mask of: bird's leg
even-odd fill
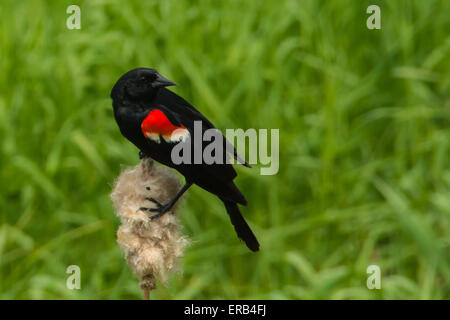
[[[150,219],[154,219],[159,217],[163,215],[165,213],[170,210],[177,201],[188,189],[192,184],[192,182],[186,182],[186,183],[178,192],[173,199],[166,204],[162,204],[153,198],[145,198],[148,200],[156,204],[158,208],[148,208],[142,207],[138,210],[142,210],[152,212],[159,212],[151,217],[150,215]]]

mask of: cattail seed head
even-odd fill
[[[160,217],[153,219],[149,217],[157,213],[146,210],[138,210],[142,208],[156,208],[156,204],[145,198],[152,198],[163,204],[169,202],[176,194],[180,188],[180,183],[174,174],[167,168],[155,165],[152,159],[144,158],[137,166],[123,171],[120,175],[113,190],[111,197],[117,214],[121,220],[121,224],[117,232],[117,241],[125,256],[127,263],[133,271],[141,280],[140,285],[145,290],[152,290],[156,288],[156,278],[165,284],[169,272],[174,270],[180,257],[182,257],[184,248],[188,245],[188,239],[179,233],[181,228],[175,213],[177,209],[177,204],[169,211]]]

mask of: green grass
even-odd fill
[[[179,213],[185,232],[193,241],[183,260],[183,274],[172,276],[167,287],[160,285],[152,297],[162,299],[450,299],[450,36],[449,1],[343,1],[287,0],[255,1],[172,0],[158,1],[81,1],[82,30],[66,30],[66,8],[74,1],[2,1],[0,10],[0,299],[140,299],[138,280],[126,265],[115,238],[118,222],[108,195],[121,169],[138,163],[137,150],[121,136],[113,117],[109,91],[119,76],[131,68],[150,65],[180,85],[173,89],[196,106],[220,128],[280,128],[280,170],[276,176],[260,176],[258,166],[252,170],[239,166],[237,183],[250,202],[244,213],[261,242],[261,252],[254,254],[238,241],[221,202],[197,187],[193,187]],[[82,290],[66,290],[66,267],[72,264],[81,266]],[[366,29],[366,7],[377,3],[381,8],[382,30]],[[380,265],[382,290],[366,289],[366,268],[372,264]]]

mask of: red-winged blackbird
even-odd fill
[[[140,208],[157,213],[149,218],[155,218],[167,212],[191,185],[195,184],[219,197],[223,202],[238,235],[252,251],[259,251],[259,244],[257,239],[241,214],[237,204],[247,205],[246,199],[236,186],[233,181],[237,174],[232,166],[227,160],[230,143],[220,134],[221,143],[224,147],[223,154],[218,155],[223,160],[218,163],[207,164],[203,161],[198,165],[194,160],[194,154],[199,152],[203,156],[203,151],[207,145],[202,139],[196,139],[195,135],[202,134],[208,129],[215,129],[212,123],[197,110],[181,97],[165,88],[176,84],[162,76],[155,69],[139,68],[125,73],[117,82],[111,92],[115,118],[123,135],[140,149],[140,156],[148,156],[155,160],[180,172],[185,177],[186,183],[172,200],[165,204],[161,204],[154,199],[147,199],[157,204],[157,208]],[[186,143],[189,142],[190,160],[177,164],[172,159],[172,150],[178,143]],[[231,146],[231,152],[235,158],[248,167],[250,166],[238,156],[236,150]],[[194,122],[201,125],[201,130],[194,130]],[[192,142],[200,141],[200,144]]]

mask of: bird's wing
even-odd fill
[[[163,142],[174,145],[182,141],[186,141],[189,139],[191,151],[190,163],[195,165],[195,155],[200,154],[202,161],[201,169],[205,175],[223,182],[227,183],[235,178],[237,174],[230,162],[226,149],[222,149],[221,157],[218,163],[205,164],[203,157],[205,148],[210,142],[195,137],[200,133],[203,137],[203,132],[210,126],[204,122],[202,118],[193,113],[184,111],[184,113],[180,114],[168,109],[164,104],[158,106],[153,106],[146,117],[141,124],[141,129],[144,136],[148,139],[159,144]],[[194,121],[201,121],[203,130],[196,133],[194,127]],[[218,130],[215,139],[221,138],[223,148],[226,148],[225,139]]]
[[[161,94],[157,97],[157,101],[161,103],[162,107],[168,111],[168,116],[174,124],[184,124],[189,131],[194,130],[194,121],[201,121],[202,125],[202,132],[208,129],[217,129],[221,137],[223,140],[226,153],[230,153],[239,163],[250,168],[252,167],[243,159],[239,155],[233,145],[208,119],[189,103],[181,97],[169,90],[165,88],[161,90]],[[170,110],[167,106],[170,106]]]
[[[161,143],[161,138],[165,140],[168,143],[176,143],[181,141],[185,141],[190,135],[189,130],[181,123],[176,119],[175,115],[161,106],[156,108],[152,108],[144,119],[141,124],[141,129],[143,134],[146,138],[158,143]]]

